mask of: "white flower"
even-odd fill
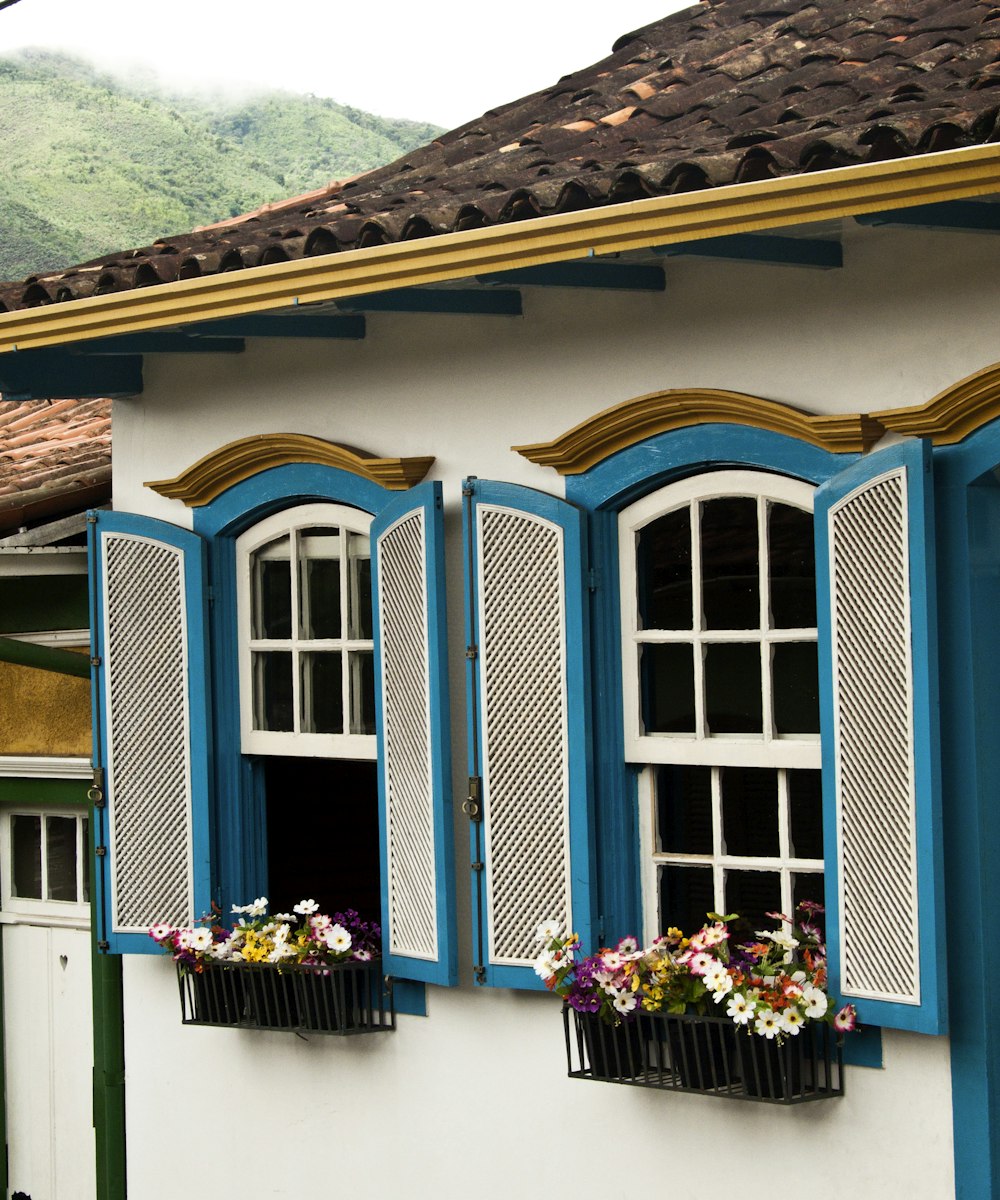
[[[192,931],[190,942],[190,948],[196,951],[205,951],[211,948],[213,940],[211,931],[209,929],[202,928]]]
[[[551,951],[545,951],[536,958],[533,965],[534,972],[544,981],[553,977],[555,973],[555,965]]]
[[[162,941],[168,937],[173,933],[172,927],[167,924],[156,924],[149,929],[149,934],[154,940],[158,942]]]
[[[177,931],[176,942],[179,949],[191,949],[193,945],[193,939],[195,931],[191,929],[182,929]]]
[[[804,1015],[811,1020],[821,1019],[825,1014],[829,1006],[829,999],[823,990],[814,986],[807,986],[803,991],[802,999],[806,1006]]]
[[[693,975],[702,976],[708,972],[712,964],[718,961],[711,955],[703,951],[694,955],[689,961],[688,965],[690,970]]]
[[[793,1006],[785,1010],[782,1015],[781,1022],[781,1027],[784,1032],[791,1035],[797,1035],[805,1023],[805,1019],[802,1014],[797,1008]]]
[[[730,998],[727,1004],[727,1014],[734,1022],[740,1025],[747,1025],[753,1017],[756,1006],[756,1001],[748,999],[741,994],[737,993]]]
[[[231,914],[248,914],[250,911],[251,905],[244,905],[244,906],[233,904],[231,907]]]
[[[755,1032],[759,1035],[763,1036],[770,1040],[774,1039],[781,1031],[781,1020],[778,1014],[769,1008],[765,1008],[757,1013],[755,1024]]]
[[[324,931],[323,939],[328,947],[335,952],[345,952],[350,949],[352,942],[351,934],[342,926],[337,924]]]
[[[288,923],[282,923],[274,927],[272,936],[276,946],[286,943],[290,934],[290,927]]]
[[[730,975],[727,973],[720,976],[716,976],[716,982],[713,990],[713,1001],[718,1004],[722,1002],[733,987],[733,981]]]
[[[637,1003],[636,997],[630,992],[620,992],[614,997],[613,1004],[614,1008],[620,1013],[625,1014],[634,1010]]]
[[[545,943],[559,938],[562,930],[562,922],[557,919],[549,919],[539,924],[536,931],[535,937],[538,942]]]
[[[264,915],[267,910],[268,901],[266,897],[257,897],[248,907],[245,911],[248,911],[250,915],[255,917]]]
[[[294,919],[293,915],[288,913],[279,913],[274,915],[274,920],[280,922],[292,922]]]
[[[294,913],[302,915],[310,915],[318,911],[319,905],[314,899],[304,899],[294,906]]]

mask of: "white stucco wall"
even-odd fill
[[[187,1162],[199,1196],[308,1197],[335,1194],[342,1171],[354,1188],[373,1196],[531,1198],[587,1187],[612,1194],[670,1192],[673,1184],[700,1192],[716,1171],[750,1180],[763,1162],[786,1165],[812,1197],[944,1199],[954,1193],[948,1039],[886,1033],[884,1069],[848,1069],[846,1098],[788,1109],[567,1080],[558,1002],[547,996],[472,990],[465,817],[456,815],[463,987],[430,990],[428,1018],[401,1017],[394,1036],[330,1039],[181,1027],[172,966],[158,959],[128,958],[125,967],[129,1188],[131,1200],[167,1200],[179,1187],[178,1171],[164,1168],[164,1147]],[[562,493],[562,478],[510,452],[510,445],[548,440],[605,407],[660,388],[714,387],[751,393],[827,414],[918,404],[999,357],[990,305],[1000,250],[992,238],[867,230],[847,225],[844,270],[827,272],[693,259],[668,260],[665,295],[525,289],[523,318],[370,315],[364,342],[250,342],[244,356],[164,356],[146,359],[144,396],[115,404],[115,506],[189,525],[190,511],[151,492],[142,482],[172,476],[229,440],[270,430],[308,433],[387,456],[434,454],[448,503],[453,716],[456,795],[465,777],[460,480],[468,473]],[[635,1178],[616,1164],[632,1159]]]

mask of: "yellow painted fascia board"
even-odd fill
[[[299,260],[109,294],[0,315],[0,353],[63,344],[350,297],[404,287],[462,279],[477,274],[573,260],[592,254],[607,254],[977,196],[1000,191],[1000,146],[988,145],[649,199]]]

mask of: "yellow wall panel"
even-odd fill
[[[0,662],[0,754],[24,754],[89,756],[91,750],[90,685],[88,680]]]

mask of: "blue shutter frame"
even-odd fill
[[[457,944],[454,887],[454,853],[447,648],[443,507],[441,483],[427,482],[394,496],[380,507],[371,527],[373,599],[379,595],[379,563],[376,548],[379,537],[410,514],[423,513],[427,617],[429,706],[435,889],[435,896],[426,898],[436,911],[437,957],[421,958],[390,952],[386,928],[383,932],[383,964],[387,974],[404,979],[447,986],[457,983]],[[378,724],[379,801],[382,911],[389,915],[388,796],[386,762],[385,731],[382,720]],[[378,713],[386,712],[382,692],[382,620],[378,603],[374,603],[376,706]]]
[[[90,563],[92,628],[91,633],[92,657],[101,665],[105,657],[104,626],[107,599],[101,567],[101,534],[134,535],[179,550],[182,556],[188,666],[186,684],[189,706],[188,743],[191,850],[189,866],[193,887],[193,920],[210,911],[212,891],[211,872],[210,794],[211,790],[211,716],[207,621],[209,597],[206,545],[199,535],[162,521],[133,514],[103,510],[89,515],[88,546]],[[107,847],[99,858],[94,883],[99,948],[113,953],[163,953],[145,933],[113,932],[110,887],[112,868],[108,809],[102,805],[94,810],[95,845]],[[106,690],[103,665],[92,668],[93,712],[94,765],[108,764]],[[106,799],[115,785],[114,778],[106,777],[104,793]],[[156,631],[152,624],[149,631],[150,640],[155,639]]]
[[[832,478],[818,489],[815,500],[821,708],[823,751],[824,829],[827,865],[827,931],[832,993],[855,1004],[862,1023],[939,1034],[946,1029],[946,988],[943,931],[944,924],[936,608],[936,578],[933,491],[930,445],[916,439],[873,453]],[[893,470],[905,471],[912,697],[912,740],[916,861],[917,949],[920,985],[919,1004],[841,996],[841,936],[844,916],[833,899],[839,895],[840,865],[837,788],[835,682],[832,655],[832,600],[830,510],[853,491]],[[866,916],[877,927],[882,917],[876,899]]]
[[[482,775],[484,736],[481,698],[482,665],[477,648],[482,645],[478,614],[482,572],[477,549],[478,510],[481,505],[490,505],[549,521],[560,530],[565,608],[565,687],[567,728],[566,765],[568,784],[569,864],[572,928],[579,933],[584,947],[590,947],[596,935],[596,882],[590,722],[591,701],[588,652],[590,637],[586,513],[564,500],[518,485],[472,479],[467,480],[464,535],[467,548],[467,609],[466,620],[468,679],[467,691],[470,775]],[[487,906],[486,851],[482,819],[471,819],[470,824],[470,852],[472,856],[473,944],[476,983],[483,985],[535,990],[545,987],[530,967],[489,962],[490,933]],[[470,797],[471,808],[488,804],[488,796]],[[531,922],[544,920],[553,914],[540,912],[531,916]]]

